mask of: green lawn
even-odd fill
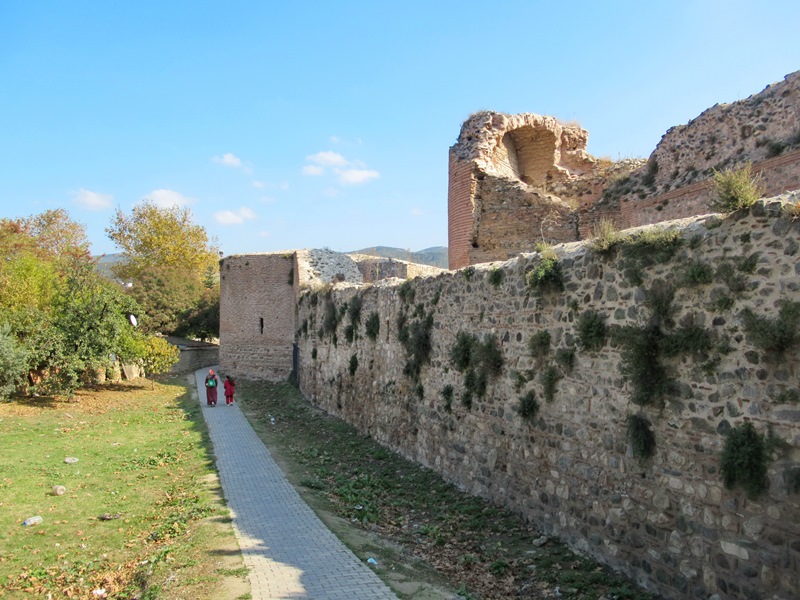
[[[73,403],[44,398],[22,399],[0,405],[0,588],[0,596],[16,597],[28,592],[56,597],[104,597],[92,591],[104,589],[108,598],[218,598],[248,596],[241,561],[221,497],[201,410],[182,377],[154,385],[145,381],[112,385],[80,391]],[[44,519],[40,525],[25,527],[22,521],[36,514]],[[58,484],[66,488],[64,495],[55,495],[51,489]],[[67,456],[79,459],[75,464],[64,463]]]

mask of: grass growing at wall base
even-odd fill
[[[642,600],[655,598],[593,560],[575,554],[553,537],[538,547],[532,543],[543,535],[523,519],[491,503],[458,490],[431,471],[402,458],[340,420],[312,407],[292,386],[242,381],[236,383],[240,402],[273,453],[286,468],[287,476],[315,509],[338,514],[337,526],[366,530],[388,542],[354,549],[363,560],[372,556],[378,560],[377,573],[395,578],[397,573],[420,563],[431,566],[450,583],[449,589],[466,598],[548,597],[556,586],[578,590],[570,597],[592,599]],[[275,426],[269,422],[270,414],[277,420]],[[454,449],[460,440],[453,438]]]

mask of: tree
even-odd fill
[[[134,207],[130,216],[118,209],[110,227],[106,229],[109,236],[124,252],[126,260],[114,267],[115,275],[132,284],[130,293],[144,309],[143,328],[149,332],[174,333],[179,330],[187,331],[181,320],[205,310],[208,303],[204,298],[205,290],[218,288],[218,252],[214,239],[210,241],[204,228],[193,223],[190,209],[178,207],[161,208],[148,200]],[[218,316],[216,322],[204,327],[218,333]]]
[[[136,279],[147,269],[166,267],[185,270],[200,279],[209,265],[215,266],[218,260],[216,245],[214,240],[209,240],[205,228],[193,223],[190,209],[175,206],[166,208],[160,207],[149,201],[145,201],[134,207],[130,216],[117,209],[111,225],[106,231],[112,241],[123,250],[127,260],[116,268],[120,277]]]
[[[25,219],[21,221],[26,231],[35,241],[37,247],[55,257],[63,258],[72,257],[88,257],[90,253],[90,245],[83,225],[71,220],[66,210],[62,209],[47,210],[40,214]]]

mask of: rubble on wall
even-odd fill
[[[558,242],[586,239],[600,221],[612,221],[619,229],[706,213],[714,192],[708,181],[716,171],[754,162],[754,171],[763,177],[765,193],[771,195],[800,188],[800,70],[746,99],[710,108],[685,125],[669,129],[649,158],[614,162],[591,157],[586,151],[587,132],[576,125],[562,125],[556,118],[531,114],[509,115],[488,111],[476,113],[464,122],[457,142],[450,150],[449,220],[450,268],[505,258],[532,249],[537,241]],[[549,227],[551,235],[541,235]]]

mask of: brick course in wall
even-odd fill
[[[526,254],[499,266],[504,276],[496,286],[489,281],[496,266],[414,280],[401,295],[397,286],[335,289],[330,299],[336,306],[362,295],[362,321],[353,344],[345,343],[346,314],[337,327],[337,345],[329,334],[317,337],[327,298],[304,293],[298,303],[299,345],[299,379],[302,391],[315,404],[343,418],[388,447],[435,470],[463,488],[524,515],[548,533],[558,535],[574,547],[628,574],[642,585],[669,598],[800,598],[800,494],[792,482],[800,478],[800,407],[797,403],[800,351],[796,346],[778,360],[757,347],[743,330],[742,311],[747,307],[763,318],[775,318],[781,301],[800,301],[800,221],[787,217],[781,202],[760,202],[752,209],[723,220],[714,215],[680,222],[684,243],[668,263],[643,267],[641,286],[627,280],[628,262],[592,254],[580,242],[557,247],[565,291],[539,294],[527,288],[524,274],[538,264],[538,254]],[[608,326],[643,327],[648,321],[647,299],[660,281],[675,284],[673,329],[697,325],[710,335],[714,346],[701,354],[662,359],[676,384],[662,408],[638,407],[631,402],[631,384],[621,376],[621,346],[608,341],[597,351],[586,351],[578,343],[577,321],[585,311],[599,311]],[[727,430],[748,420],[763,434],[770,430],[786,443],[769,466],[769,492],[756,499],[721,484],[719,461]],[[497,339],[505,362],[500,376],[489,379],[485,397],[473,397],[471,409],[459,402],[466,387],[450,356],[459,331]],[[430,363],[423,365],[418,382],[403,373],[409,357],[398,337],[402,314],[407,325],[432,315]],[[650,420],[657,444],[653,459],[634,459],[626,434],[627,415],[638,413]],[[685,286],[687,265],[704,264],[715,274],[710,283]],[[537,417],[529,422],[517,413],[525,393],[533,392],[541,405]],[[529,341],[543,330],[550,334],[552,349],[541,358],[531,356]],[[552,367],[558,374],[553,401],[547,402],[541,375]],[[380,316],[380,332],[374,342],[363,333],[363,323],[373,312]],[[557,349],[575,351],[573,369],[555,361]],[[723,275],[725,265],[739,276],[737,287]],[[446,384],[455,390],[449,407],[441,395]],[[741,270],[745,258],[756,257],[755,269]],[[353,354],[359,365],[353,376],[348,370]]]

